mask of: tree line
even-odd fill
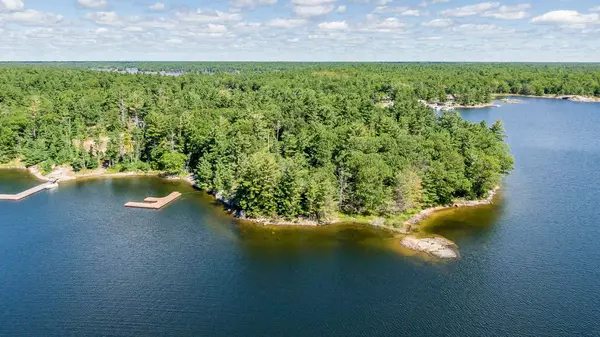
[[[512,169],[513,160],[505,143],[502,124],[469,123],[453,112],[439,114],[420,104],[418,100],[445,100],[449,94],[468,104],[487,102],[493,93],[508,92],[542,94],[552,93],[599,95],[600,67],[590,65],[448,64],[272,64],[215,64],[209,74],[193,71],[181,76],[131,75],[85,69],[81,65],[3,64],[0,68],[0,163],[15,160],[49,169],[54,165],[71,165],[76,171],[102,166],[119,171],[142,170],[160,170],[171,174],[194,173],[201,188],[219,195],[251,217],[270,217],[326,219],[337,213],[391,215],[417,210],[423,207],[450,203],[457,198],[475,199],[483,197]],[[169,70],[186,71],[186,64],[178,64]],[[194,64],[194,69],[208,69],[202,64]]]

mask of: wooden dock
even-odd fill
[[[0,200],[7,200],[18,201],[37,193],[43,190],[51,188],[55,186],[55,182],[47,182],[17,194],[0,194]]]
[[[125,207],[137,208],[152,209],[158,210],[170,203],[181,197],[181,193],[177,192],[174,192],[163,198],[151,197],[144,199],[144,202],[129,202],[125,204]]]

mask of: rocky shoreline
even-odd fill
[[[408,235],[401,240],[399,244],[406,248],[428,254],[440,259],[456,259],[460,257],[457,244],[445,238],[439,237],[418,238],[414,236]],[[487,198],[480,200],[458,202],[451,205],[434,207],[423,210],[410,219],[405,222],[405,226],[409,232],[416,230],[414,226],[435,213],[440,211],[454,208],[469,207],[473,207],[492,204],[494,198],[501,187],[498,186],[490,191]]]
[[[500,107],[502,106],[491,102],[490,103],[486,103],[474,105],[457,105],[453,106],[454,108],[459,109],[474,109],[487,108]]]
[[[73,172],[72,168],[65,166],[56,167],[51,173],[44,175],[36,166],[27,167],[23,165],[11,165],[9,166],[0,166],[0,169],[15,169],[26,170],[33,175],[39,180],[44,181],[51,181],[55,180],[59,183],[76,180],[99,178],[121,178],[147,176],[159,177],[170,180],[182,180],[187,182],[191,185],[195,186],[195,181],[191,175],[183,177],[173,176],[165,176],[159,173],[153,172],[125,172],[107,173],[105,169],[98,169],[91,172],[80,174]]]
[[[437,111],[452,111],[456,109],[478,109],[482,108],[501,107],[501,105],[496,104],[492,102],[473,105],[462,105],[453,103],[453,101],[449,101],[443,104],[427,102],[423,100],[419,100],[419,104],[420,103],[428,107]]]
[[[406,248],[428,254],[441,259],[456,259],[460,257],[457,244],[445,238],[440,237],[426,238],[417,238],[413,236],[405,236],[399,243]]]
[[[441,259],[455,259],[459,257],[458,246],[450,240],[440,237],[418,238],[407,234],[416,230],[415,225],[437,212],[448,209],[463,207],[472,207],[491,204],[500,187],[498,186],[489,192],[488,197],[482,200],[464,201],[454,203],[450,205],[433,207],[423,210],[404,223],[404,228],[397,228],[385,224],[385,218],[376,218],[368,222],[368,225],[397,233],[401,239],[400,244],[406,248],[428,254]],[[160,173],[130,172],[108,173],[100,171],[77,175],[68,167],[58,167],[50,174],[44,175],[35,167],[14,166],[0,166],[0,169],[25,169],[39,179],[43,181],[57,180],[63,182],[79,179],[100,178],[111,178],[145,176],[154,176],[172,180],[183,180],[196,188],[196,181],[191,174],[185,177],[162,176]],[[323,221],[318,221],[307,219],[288,220],[275,218],[246,218],[244,211],[235,211],[230,202],[222,197],[218,193],[213,195],[215,199],[225,205],[234,216],[242,221],[269,226],[294,226],[313,227],[330,225],[343,222],[339,219],[330,219]]]
[[[496,99],[504,97],[517,97],[538,98],[551,99],[566,100],[574,102],[589,103],[600,103],[600,97],[577,95],[546,95],[542,96],[514,94],[491,94]],[[476,109],[498,107],[502,106],[493,102],[470,105],[462,105],[454,103],[454,99],[452,99],[442,104],[438,103],[432,103],[421,100],[419,100],[420,103],[432,109],[442,111],[458,109]],[[514,99],[506,99],[501,99],[504,103],[512,104],[523,103],[522,101]]]
[[[546,95],[540,96],[532,95],[510,94],[494,94],[495,97],[519,97],[536,98],[549,99],[566,100],[574,102],[589,103],[600,103],[600,97],[587,96],[579,95]]]
[[[498,186],[488,192],[488,196],[484,199],[480,200],[464,201],[454,203],[450,205],[432,207],[424,210],[420,212],[405,222],[405,225],[410,226],[417,224],[435,213],[443,210],[462,207],[473,207],[492,204],[495,196],[498,192],[501,187]]]
[[[508,104],[519,104],[523,103],[523,101],[518,99],[502,98],[501,101]]]

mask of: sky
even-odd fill
[[[500,0],[496,1],[464,0],[157,0],[0,0],[0,61],[134,60],[223,61],[433,61],[600,62],[600,0]]]

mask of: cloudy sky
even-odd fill
[[[600,0],[503,0],[484,2],[476,0],[0,0],[0,60],[234,60],[329,61],[600,61]]]

